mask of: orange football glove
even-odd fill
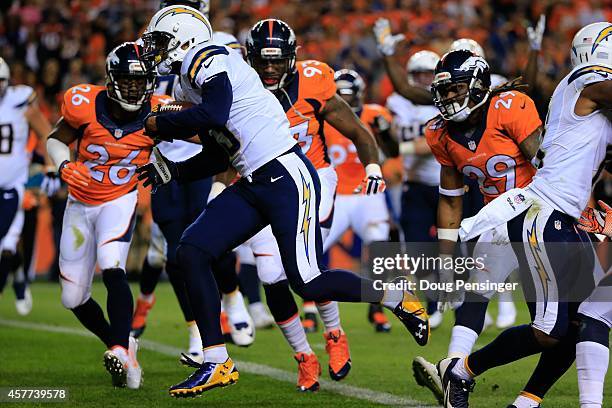
[[[73,162],[65,161],[60,167],[59,171],[61,178],[65,183],[74,188],[87,187],[91,179],[91,175],[88,167],[81,162]]]
[[[604,202],[600,200],[597,202],[603,211],[588,207],[582,212],[581,216],[578,220],[578,228],[589,233],[602,234],[612,238],[612,207],[609,206]]]
[[[374,163],[370,163],[365,167],[366,173],[366,177],[362,181],[355,191],[355,193],[359,193],[365,195],[372,195],[382,193],[386,190],[386,185],[382,175],[382,171],[379,165]]]

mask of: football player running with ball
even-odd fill
[[[73,312],[82,324],[103,341],[108,350],[104,353],[104,363],[112,378],[113,385],[120,387],[139,388],[141,381],[141,369],[136,358],[137,344],[135,339],[129,336],[133,309],[133,298],[126,277],[125,266],[135,222],[137,198],[136,168],[148,162],[153,143],[144,133],[144,119],[151,111],[151,106],[162,102],[162,97],[152,97],[154,85],[154,74],[139,58],[143,51],[137,43],[124,43],[111,51],[106,60],[106,87],[84,84],[73,87],[65,93],[61,110],[62,116],[49,136],[47,143],[48,152],[62,180],[68,185],[69,197],[64,216],[59,258],[62,304]],[[108,322],[100,306],[91,296],[91,286],[97,262],[107,291]],[[70,145],[75,142],[78,149],[72,159]]]
[[[181,91],[186,100],[197,105],[179,112],[148,117],[145,128],[152,137],[169,140],[188,138],[198,133],[203,145],[202,152],[187,161],[175,163],[163,158],[140,169],[140,177],[147,184],[160,185],[173,179],[186,181],[210,176],[225,171],[231,164],[241,175],[240,180],[221,192],[183,235],[178,250],[178,260],[184,267],[189,297],[202,338],[204,349],[204,362],[184,381],[170,388],[171,396],[194,396],[212,388],[237,382],[239,374],[225,347],[219,321],[220,305],[216,283],[211,270],[211,263],[225,252],[246,241],[269,224],[279,247],[285,272],[292,287],[300,296],[320,301],[374,302],[383,304],[394,312],[421,345],[430,339],[427,315],[417,298],[410,292],[388,290],[384,293],[374,290],[372,283],[348,271],[325,271],[318,265],[323,249],[318,215],[321,187],[318,174],[290,133],[289,124],[282,106],[274,96],[264,88],[255,70],[239,57],[231,54],[228,47],[211,44],[212,28],[203,14],[196,18],[202,25],[194,33],[189,25],[183,27],[186,16],[174,7],[158,11],[150,23],[143,58],[156,64],[158,70],[180,73]],[[368,193],[380,192],[382,179],[377,175],[371,175],[363,182]]]

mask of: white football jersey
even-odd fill
[[[394,117],[392,128],[395,135],[400,143],[424,136],[425,125],[431,119],[440,114],[439,111],[434,105],[416,105],[407,99],[396,93],[393,94],[387,98],[386,107],[391,111]],[[440,165],[433,155],[422,156],[412,155],[405,155],[403,158],[407,181],[422,183],[431,186],[435,186],[439,185],[440,179]]]
[[[26,150],[29,133],[29,124],[25,117],[25,113],[34,96],[34,91],[31,87],[22,85],[8,87],[5,94],[0,100],[0,188],[9,189],[26,183],[28,178],[28,169],[30,161],[30,156]]]
[[[612,80],[612,74],[609,68],[597,66],[587,66],[572,70],[559,84],[555,90],[550,102],[545,126],[546,132],[540,149],[544,154],[541,166],[528,188],[551,205],[555,209],[578,219],[589,200],[593,181],[602,169],[606,154],[607,147],[612,140],[612,124],[599,110],[585,117],[575,115],[574,109],[581,92],[587,85],[606,80]]]
[[[220,73],[226,72],[232,87],[233,99],[225,132],[217,131],[211,132],[219,144],[227,150],[232,164],[242,176],[248,176],[260,167],[293,147],[296,143],[289,133],[289,123],[281,105],[275,96],[264,88],[255,70],[245,62],[243,58],[226,46],[220,46],[204,42],[188,52],[181,66],[180,86],[176,94],[178,100],[200,103],[202,99],[201,89],[210,78]]]
[[[183,161],[197,154],[201,151],[201,145],[196,144],[189,142],[180,140],[176,140],[172,143],[166,142],[162,142],[157,145],[161,153],[170,160],[176,162]],[[157,77],[155,94],[160,95],[168,95],[180,101],[176,94],[179,84],[178,75],[166,75]],[[217,31],[213,33],[213,43],[219,45],[226,45],[231,48],[238,55],[242,58],[242,52],[238,40],[231,34]]]

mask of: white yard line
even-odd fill
[[[412,398],[402,397],[391,394],[321,379],[319,380],[322,389],[341,395],[381,404],[395,406],[419,408],[434,408]],[[280,381],[295,384],[295,373],[256,363],[245,361],[234,361],[241,372],[259,375]],[[70,327],[49,325],[48,324],[2,319],[0,317],[0,325],[31,330],[59,333],[87,337],[95,337],[91,333],[85,330]],[[176,347],[143,339],[139,343],[141,348],[156,352],[165,355],[178,358],[180,353],[185,351]]]

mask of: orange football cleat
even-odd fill
[[[226,312],[222,311],[220,317],[221,327],[223,336],[232,334],[231,333],[231,329],[228,316]]]
[[[345,378],[348,374],[351,368],[351,361],[349,348],[346,334],[340,330],[334,330],[324,334],[324,337],[326,341],[326,351],[329,356],[329,373],[331,378],[336,381],[339,381]]]
[[[318,380],[321,373],[321,367],[315,354],[298,353],[293,356],[298,363],[298,376],[297,387],[298,391],[304,392],[309,391],[314,392],[319,390],[319,384]]]
[[[135,338],[139,338],[143,333],[146,327],[146,321],[148,314],[154,305],[156,300],[154,295],[152,295],[152,301],[147,301],[138,297],[135,312],[133,317],[131,335]]]

